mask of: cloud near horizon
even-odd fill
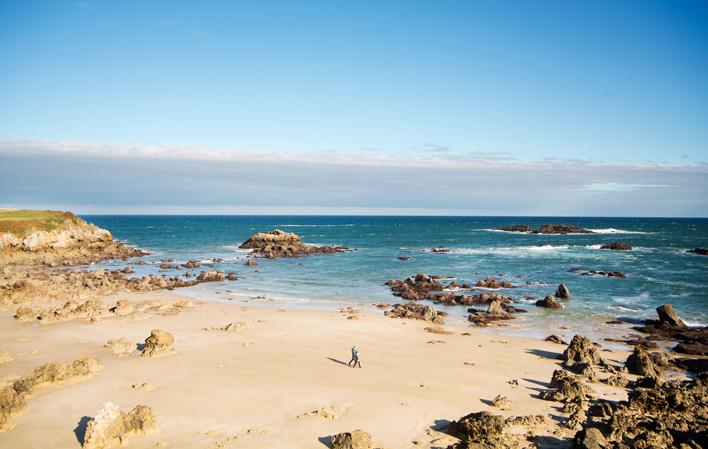
[[[6,140],[0,142],[0,207],[69,209],[79,213],[340,214],[613,216],[708,216],[708,165],[608,164],[563,160],[520,161],[507,154],[475,152],[460,154],[444,151],[407,156],[367,151],[344,153],[333,151],[302,153],[220,150],[196,147]]]

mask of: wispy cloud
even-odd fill
[[[45,205],[69,205],[81,211],[169,210],[196,213],[233,213],[239,210],[291,213],[313,211],[329,211],[333,213],[433,213],[491,215],[632,215],[705,216],[708,212],[708,165],[638,165],[561,161],[520,161],[502,152],[495,161],[488,154],[484,160],[473,154],[426,153],[405,156],[375,151],[340,152],[332,150],[309,153],[281,153],[250,150],[224,150],[184,146],[155,146],[82,142],[0,141],[0,206]]]

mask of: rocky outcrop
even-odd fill
[[[443,291],[444,287],[437,278],[423,273],[419,273],[404,280],[389,280],[386,284],[391,290],[394,296],[401,297],[408,300],[425,300],[423,299],[433,300],[439,296],[433,293]]]
[[[708,326],[704,327],[689,327],[685,323],[674,310],[670,304],[665,304],[656,309],[659,316],[659,320],[647,320],[644,326],[635,327],[634,329],[644,333],[653,334],[653,338],[660,337],[665,340],[671,340],[679,342],[673,349],[677,352],[687,354],[704,356],[708,355]]]
[[[564,224],[545,224],[536,229],[534,229],[527,225],[516,225],[503,227],[498,230],[509,232],[515,232],[539,234],[585,234],[594,233],[592,231],[572,225]]]
[[[111,402],[106,402],[92,419],[88,422],[82,446],[85,449],[106,449],[123,446],[130,436],[143,434],[156,427],[156,421],[152,408],[144,405],[138,405],[127,413],[121,410],[118,406]]]
[[[394,304],[392,309],[384,312],[384,315],[393,318],[404,318],[430,321],[436,324],[444,324],[444,317],[446,313],[438,311],[430,305],[424,305],[413,303],[407,303],[403,304]]]
[[[242,249],[250,249],[255,256],[267,258],[286,258],[299,257],[307,255],[335,253],[346,251],[347,248],[339,246],[323,246],[307,245],[303,243],[298,235],[277,229],[268,232],[255,234],[239,246]]]
[[[14,416],[22,412],[26,407],[26,400],[36,387],[51,384],[58,384],[73,380],[81,380],[89,378],[103,367],[100,361],[94,358],[89,357],[75,360],[68,364],[57,362],[52,362],[39,366],[29,375],[15,381],[11,384],[0,389],[0,433],[12,428],[10,420]]]
[[[563,362],[563,366],[577,372],[586,366],[599,365],[605,365],[597,349],[591,341],[586,337],[579,335],[575,335],[566,349],[559,357]]]
[[[704,255],[704,256],[708,255],[708,249],[706,248],[695,248],[687,251],[689,253],[697,254],[700,255]]]
[[[441,246],[438,247],[434,247],[428,250],[428,252],[433,253],[449,253],[451,249]]]
[[[620,279],[624,279],[627,277],[624,273],[617,271],[609,271],[595,270],[583,271],[578,268],[573,268],[568,271],[578,273],[584,276],[604,276],[616,278]]]
[[[561,283],[558,287],[554,295],[557,299],[567,300],[571,298],[571,294],[569,289],[568,289],[566,285]]]
[[[658,314],[659,318],[660,325],[675,328],[686,328],[686,325],[673,308],[671,304],[666,304],[659,306],[656,310]]]
[[[572,374],[567,371],[560,369],[556,369],[553,374],[549,385],[551,388],[540,393],[542,399],[560,402],[581,402],[585,400],[590,391],[583,383],[580,377]]]
[[[626,360],[625,365],[629,373],[647,377],[658,378],[660,375],[660,370],[659,368],[652,358],[649,353],[639,346],[636,346],[633,353]]]
[[[558,336],[553,334],[554,335],[550,335],[544,339],[546,341],[558,344],[566,345],[567,343]]]
[[[12,211],[0,213],[4,218],[0,227],[0,266],[18,264],[70,265],[85,264],[118,258],[138,257],[148,254],[138,249],[131,248],[120,242],[113,241],[110,232],[88,223],[69,212],[35,211]]]
[[[487,277],[483,279],[476,282],[475,286],[477,287],[494,289],[505,288],[513,288],[512,284],[506,281],[499,281],[494,278]]]
[[[176,353],[173,347],[174,341],[174,337],[169,332],[157,329],[151,330],[151,334],[145,341],[144,348],[141,353],[141,357],[161,357],[171,355]]]
[[[211,282],[224,281],[225,277],[224,273],[216,271],[202,271],[197,277],[197,282]]]
[[[493,301],[489,306],[485,313],[473,308],[468,309],[469,314],[468,320],[476,325],[486,325],[494,321],[515,319],[514,318],[513,314],[506,311],[503,307],[501,301]]]
[[[638,382],[639,385],[629,392],[627,401],[621,401],[616,406],[602,407],[602,413],[587,413],[591,417],[584,424],[584,429],[578,432],[574,439],[574,448],[632,448],[645,449],[694,448],[705,447],[708,443],[708,389],[706,383],[706,375],[701,375],[694,380],[686,381],[676,380],[665,382],[656,379],[644,382]]]
[[[612,243],[602,244],[599,249],[610,250],[632,250],[632,246],[629,244],[622,242],[610,242]]]
[[[540,300],[536,301],[535,305],[539,307],[541,307],[553,309],[558,309],[566,307],[561,303],[557,302],[554,296],[548,295],[542,300]]]
[[[370,433],[360,430],[354,430],[356,431],[342,433],[332,436],[331,445],[331,449],[372,449],[372,442]]]
[[[504,430],[505,420],[503,416],[483,411],[469,414],[457,420],[452,422],[448,428],[448,432],[464,442],[475,443],[480,447],[487,448],[505,448],[504,435]]]

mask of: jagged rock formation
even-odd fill
[[[604,365],[604,362],[594,344],[586,337],[579,335],[575,335],[566,349],[559,357],[563,362],[563,366],[576,372],[587,366],[598,365]]]
[[[433,300],[438,297],[432,293],[441,291],[445,288],[438,280],[438,278],[422,273],[420,273],[404,280],[391,280],[386,283],[392,291],[393,295],[409,300],[422,300],[426,299]]]
[[[448,432],[464,442],[475,443],[484,448],[504,448],[504,430],[505,420],[503,416],[499,415],[495,415],[485,411],[472,413],[452,422],[448,428]]]
[[[250,249],[255,256],[267,258],[290,257],[297,257],[315,254],[323,254],[341,252],[345,251],[346,247],[336,246],[323,246],[307,245],[303,243],[298,235],[276,229],[269,232],[263,233],[258,233],[252,236],[239,246],[242,249]]]
[[[566,285],[561,283],[558,287],[554,295],[555,297],[563,300],[567,300],[571,298],[571,294],[569,289],[568,289]]]
[[[69,212],[43,211],[0,211],[0,265],[41,264],[53,266],[86,264],[110,259],[136,257],[148,254],[138,249],[131,248],[120,242],[113,241],[110,232],[88,223]]]
[[[573,268],[568,271],[572,272],[577,273],[584,276],[604,276],[616,278],[620,279],[624,279],[627,277],[624,273],[617,271],[609,271],[595,270],[583,271],[578,268]]]
[[[352,432],[346,432],[335,435],[332,438],[331,449],[372,449],[372,443],[370,434],[361,430],[356,430]]]
[[[540,393],[542,399],[560,402],[581,402],[585,400],[590,391],[589,388],[584,385],[579,376],[574,375],[562,369],[555,369],[550,384],[550,389]]]
[[[0,390],[0,433],[12,428],[10,421],[12,417],[26,409],[26,398],[32,393],[34,388],[42,385],[62,383],[74,379],[85,379],[102,369],[103,365],[95,358],[88,357],[82,359],[78,359],[69,364],[57,362],[52,362],[39,366],[29,375],[16,381]]]
[[[518,225],[506,226],[499,229],[500,230],[508,232],[515,232],[539,234],[577,234],[581,233],[584,234],[594,233],[592,231],[572,225],[562,224],[545,224],[536,229],[534,229],[527,225]]]
[[[656,309],[659,316],[659,320],[647,320],[644,326],[634,327],[638,331],[659,336],[663,339],[678,341],[678,343],[673,349],[674,351],[685,354],[704,356],[708,356],[708,326],[704,327],[688,327],[685,323],[678,315],[670,304],[664,304]],[[683,361],[678,361],[680,365]]]
[[[708,446],[708,389],[706,375],[701,375],[696,380],[684,381],[675,380],[666,382],[656,379],[640,382],[638,386],[628,394],[628,400],[614,404],[608,403],[599,410],[591,407],[588,414],[592,417],[584,424],[584,428],[575,435],[573,447],[579,449],[602,448],[623,448],[628,447],[641,449],[698,448]]]
[[[610,242],[612,243],[602,244],[599,249],[612,250],[632,250],[632,246],[626,243],[622,242]]]
[[[145,341],[145,346],[141,353],[141,357],[159,357],[171,355],[176,353],[173,347],[174,341],[174,337],[169,332],[157,329],[151,330],[151,334]]]
[[[627,358],[625,365],[629,373],[647,377],[657,378],[660,376],[660,372],[659,368],[650,355],[641,346],[636,346],[633,353]]]
[[[506,311],[500,301],[494,301],[490,303],[486,313],[473,308],[468,309],[469,314],[468,319],[471,322],[477,325],[486,325],[494,321],[515,319],[514,318],[513,314]]]
[[[492,399],[490,403],[490,405],[497,408],[501,410],[508,410],[511,406],[511,402],[508,398],[508,397],[500,395],[498,395]]]
[[[685,328],[687,327],[683,321],[676,312],[673,308],[671,304],[666,304],[659,306],[656,310],[659,316],[660,324],[670,327],[677,328]]]
[[[143,434],[156,427],[154,412],[150,407],[143,405],[137,405],[128,414],[121,410],[118,406],[111,402],[106,402],[96,414],[88,423],[82,446],[85,449],[107,449],[122,446],[129,436]]]
[[[392,309],[384,312],[384,315],[393,318],[405,318],[429,321],[440,325],[444,324],[444,317],[446,313],[438,311],[430,305],[424,305],[413,303],[407,303],[403,304],[394,304]]]
[[[199,282],[209,282],[224,281],[225,277],[224,273],[216,271],[203,271],[198,275],[196,280]]]

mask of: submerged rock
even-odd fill
[[[599,249],[612,250],[632,250],[632,246],[626,243],[622,242],[610,242],[612,243],[602,244]]]
[[[123,412],[118,406],[111,402],[106,402],[92,419],[88,422],[82,446],[85,449],[105,449],[122,446],[130,435],[140,435],[156,427],[154,412],[150,407],[143,405],[137,405],[128,413]]]
[[[708,255],[708,249],[704,248],[695,248],[687,251],[688,253],[692,253],[700,255],[704,255],[704,256]]]

